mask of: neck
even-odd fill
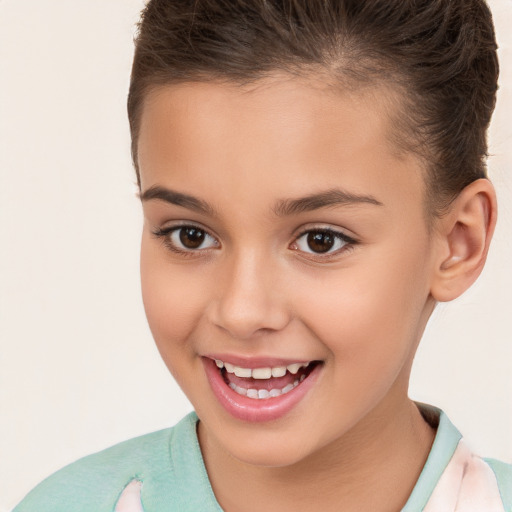
[[[382,403],[349,432],[334,442],[297,463],[287,467],[265,467],[250,465],[235,459],[216,443],[200,425],[200,440],[210,480],[217,499],[225,512],[253,512],[259,510],[286,512],[297,512],[314,510],[339,511],[342,503],[344,512],[367,510],[382,512],[401,510],[410,495],[428,455],[434,438],[434,431],[424,420],[414,403],[407,399],[401,401],[401,407],[387,403]]]

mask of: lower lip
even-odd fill
[[[220,403],[232,416],[238,419],[249,422],[263,422],[275,420],[284,416],[302,400],[314,384],[321,369],[322,365],[318,364],[304,380],[292,390],[285,394],[280,396],[263,399],[252,399],[237,393],[227,385],[221,373],[212,359],[203,357],[203,362],[208,380],[213,392]]]

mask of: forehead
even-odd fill
[[[396,99],[386,86],[373,86],[358,90],[339,90],[313,79],[304,79],[275,77],[244,86],[214,82],[203,82],[164,86],[151,91],[146,98],[142,112],[138,152],[142,190],[171,181],[174,187],[213,187],[225,178],[242,193],[252,194],[251,189],[266,178],[273,186],[267,194],[278,193],[289,197],[302,194],[305,186],[321,189],[343,186],[354,193],[371,194],[379,188],[393,188],[397,194],[403,194],[412,188],[424,187],[419,164],[414,155],[400,153],[392,142],[395,137],[393,106]]]
[[[380,143],[390,142],[394,133],[392,124],[394,96],[388,88],[375,86],[358,89],[338,89],[316,79],[274,77],[243,86],[217,82],[196,82],[157,87],[151,90],[143,103],[139,141],[143,151],[156,134],[164,137],[182,135],[180,143],[208,142],[209,138],[235,137],[234,126],[238,135],[248,145],[256,146],[263,140],[282,143],[283,139],[313,143],[329,134],[329,139],[337,139],[342,127],[344,138],[351,134],[363,144],[371,138]],[[394,151],[391,142],[388,151]]]

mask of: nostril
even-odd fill
[[[288,324],[290,317],[284,304],[279,304],[275,298],[269,298],[257,300],[254,298],[246,297],[236,301],[234,297],[226,297],[210,305],[210,318],[211,322],[221,329],[229,333],[233,338],[241,340],[249,339],[255,336],[268,335],[281,330]]]
[[[242,340],[247,340],[263,334],[269,335],[284,328],[290,320],[291,314],[288,302],[289,297],[279,285],[280,277],[270,268],[272,264],[262,257],[258,257],[252,252],[240,254],[236,258],[227,260],[216,277],[216,285],[207,304],[207,316],[210,323],[230,334],[233,339]]]

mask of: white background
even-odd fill
[[[172,425],[191,409],[160,360],[144,318],[138,279],[138,247],[142,220],[129,154],[129,134],[125,111],[134,27],[143,0],[0,0],[0,511],[9,509],[43,477],[76,458],[133,436]],[[499,225],[486,270],[477,285],[455,303],[440,306],[428,328],[416,360],[411,387],[411,397],[443,407],[479,453],[512,461],[512,121],[512,0],[491,0],[499,38],[502,71],[499,103],[491,131],[490,175],[498,190],[500,205]]]

